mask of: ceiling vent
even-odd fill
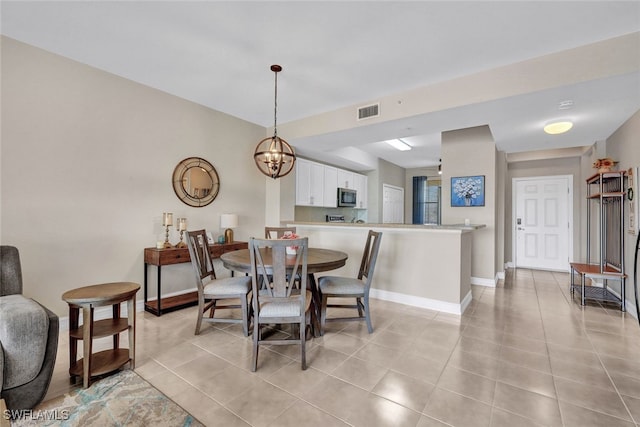
[[[357,115],[357,120],[362,120],[379,116],[379,103],[378,103],[358,108]]]

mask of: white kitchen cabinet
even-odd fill
[[[368,198],[368,177],[364,175],[354,173],[354,188],[357,192],[356,197],[356,208],[365,209],[367,208]]]
[[[337,177],[338,169],[334,167],[328,166],[324,166],[324,198],[323,207],[337,207],[337,197],[338,179]]]
[[[324,202],[324,165],[313,162],[303,159],[296,159],[296,205],[305,206],[322,206]]]
[[[343,188],[354,189],[354,173],[346,170],[338,169],[337,174],[338,183],[338,187]]]
[[[337,208],[337,188],[343,188],[353,189],[357,191],[356,208],[367,209],[367,176],[304,159],[296,159],[296,190],[295,205],[300,206],[326,207]]]

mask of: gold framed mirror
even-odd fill
[[[204,159],[197,157],[190,157],[181,161],[174,170],[172,180],[173,188],[175,193],[180,200],[186,204],[193,207],[202,207],[211,203],[217,196],[219,191],[220,185],[219,177],[213,165]]]

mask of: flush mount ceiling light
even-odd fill
[[[548,134],[555,135],[564,133],[568,131],[573,127],[573,122],[566,120],[558,121],[548,123],[544,127],[544,131]]]
[[[275,73],[274,119],[274,132],[273,136],[261,140],[256,147],[254,155],[255,162],[260,172],[274,179],[285,176],[292,171],[296,158],[293,148],[284,140],[277,136],[277,73],[283,70],[280,65],[273,65],[269,68]]]
[[[411,150],[412,147],[402,140],[400,139],[392,139],[394,140],[390,140],[384,141],[388,144],[397,149],[401,151],[406,151]]]

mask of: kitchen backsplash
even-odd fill
[[[295,206],[295,221],[306,222],[325,222],[326,218],[326,215],[344,215],[346,222],[361,220],[367,222],[367,210],[362,209],[344,208],[321,208],[315,207]]]

